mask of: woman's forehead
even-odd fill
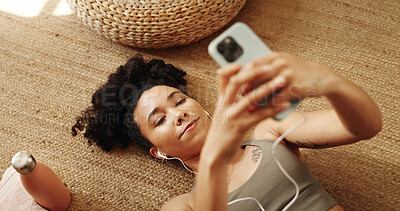
[[[138,102],[137,106],[144,107],[150,107],[157,103],[166,101],[168,96],[173,92],[180,91],[177,89],[172,87],[166,86],[155,86],[150,89],[145,91],[141,96]]]
[[[143,93],[139,99],[136,108],[134,112],[134,116],[135,122],[146,122],[146,118],[153,109],[159,106],[163,103],[167,101],[167,97],[172,93],[177,91],[181,92],[177,89],[172,87],[166,86],[155,86],[144,92]]]

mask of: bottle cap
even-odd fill
[[[14,167],[16,171],[23,175],[30,174],[28,173],[32,172],[36,165],[36,162],[33,156],[32,155],[27,153],[27,152],[22,151],[17,153],[13,156],[11,163],[12,161],[12,166]]]

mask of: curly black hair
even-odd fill
[[[76,118],[76,122],[72,129],[72,135],[75,136],[86,128],[84,135],[88,140],[89,144],[95,143],[105,151],[109,151],[117,147],[124,149],[133,144],[143,148],[149,150],[152,145],[141,133],[137,125],[133,120],[133,112],[141,95],[147,90],[158,85],[164,85],[176,88],[185,93],[186,81],[184,77],[186,73],[170,64],[165,64],[164,60],[154,59],[146,62],[141,55],[136,55],[128,60],[126,64],[118,68],[116,72],[109,75],[108,82],[99,88],[92,96],[92,105],[82,112],[80,116]]]

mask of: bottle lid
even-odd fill
[[[32,155],[27,153],[27,152],[22,151],[17,153],[13,156],[11,163],[12,161],[12,165],[16,170],[16,171],[23,175],[30,174],[28,173],[32,172],[36,165],[36,162],[33,156]]]

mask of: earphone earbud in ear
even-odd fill
[[[169,159],[168,158],[160,153],[160,151],[157,151],[157,155],[158,155],[163,158],[165,159]]]

